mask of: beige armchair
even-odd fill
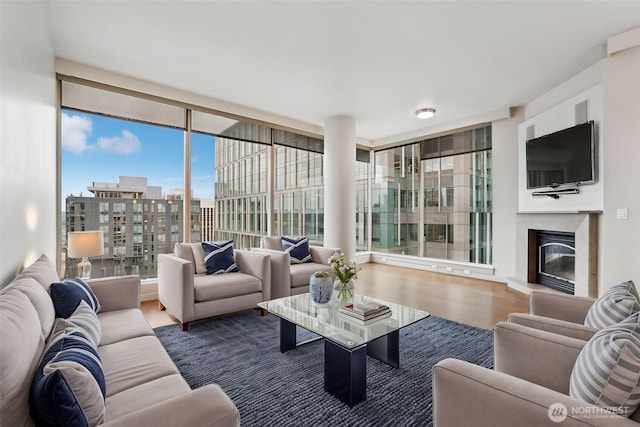
[[[220,315],[228,314],[244,310],[257,309],[257,303],[271,299],[271,261],[269,255],[242,250],[234,250],[234,256],[239,272],[208,275],[204,273],[196,273],[196,260],[194,256],[194,246],[199,244],[177,243],[174,254],[162,254],[158,256],[158,286],[159,306],[161,310],[166,309],[180,321],[183,330],[187,330],[190,322]]]
[[[595,301],[594,298],[576,296],[563,293],[557,293],[546,291],[532,291],[530,298],[530,313],[513,313],[509,315],[509,321],[534,328],[584,340],[588,340],[599,330],[585,325],[585,319],[589,310]]]
[[[271,259],[271,298],[273,299],[305,293],[309,291],[309,281],[312,274],[317,271],[330,271],[330,266],[328,262],[329,257],[335,253],[341,250],[337,248],[330,248],[313,245],[310,245],[310,253],[312,262],[297,264],[291,264],[290,253],[284,252],[280,236],[267,236],[262,239],[261,244],[261,248],[252,248],[251,251],[270,255]]]
[[[499,322],[494,329],[494,370],[489,369],[456,359],[446,359],[436,364],[433,369],[433,427],[458,427],[464,425],[503,427],[557,426],[636,426],[640,419],[640,409],[633,413],[629,419],[605,412],[600,408],[568,395],[569,383],[573,367],[586,341],[508,322]],[[566,408],[566,419],[559,423],[551,420],[550,413],[560,404]]]

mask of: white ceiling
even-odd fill
[[[57,57],[192,92],[322,127],[329,116],[346,114],[355,118],[357,137],[376,143],[440,126],[525,104],[603,58],[603,49],[607,38],[640,26],[640,1],[501,1],[412,1],[285,1],[86,1],[50,0],[50,14],[53,45]],[[415,119],[414,111],[421,107],[435,107],[438,113],[427,121]]]

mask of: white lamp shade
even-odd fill
[[[67,253],[68,257],[72,258],[93,257],[102,255],[104,253],[103,232],[101,231],[77,231],[75,232],[69,232],[67,236],[68,238],[68,244]]]

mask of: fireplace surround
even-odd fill
[[[518,212],[516,218],[515,277],[506,278],[508,286],[522,292],[529,293],[533,289],[539,289],[544,287],[535,284],[538,267],[538,255],[537,235],[539,230],[547,230],[575,236],[574,271],[574,295],[597,297],[598,257],[598,222],[601,211],[573,211],[571,212]]]

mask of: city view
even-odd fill
[[[68,110],[62,110],[62,170],[63,248],[68,231],[101,230],[104,235],[104,254],[92,260],[95,276],[138,274],[144,278],[156,276],[157,254],[171,252],[176,242],[232,239],[236,248],[256,247],[264,235],[307,235],[312,241],[323,242],[324,206],[322,141],[284,131],[272,132],[263,126],[236,121],[215,135],[191,132],[191,155],[189,160],[191,187],[189,196],[184,193],[185,130]],[[356,192],[356,229],[357,249],[486,264],[491,263],[491,127],[486,127],[370,153],[362,150],[358,153]],[[272,184],[267,180],[270,164],[274,167]],[[190,212],[185,219],[185,205]]]
[[[181,130],[67,110],[62,111],[62,165],[64,173],[62,180],[62,191],[63,199],[69,195],[78,196],[87,192],[87,187],[93,182],[110,182],[116,180],[118,176],[146,177],[150,185],[159,186],[165,191],[181,190],[183,186],[184,160],[184,132]],[[214,137],[207,135],[194,133],[192,137],[192,154],[191,159],[193,197],[214,199]]]

